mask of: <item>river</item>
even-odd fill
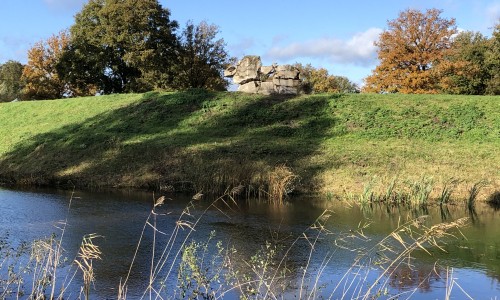
[[[187,236],[186,245],[192,240],[204,244],[213,231],[213,236],[204,253],[202,244],[197,250],[198,259],[204,258],[203,269],[209,269],[207,277],[221,267],[220,276],[229,276],[229,267],[236,274],[248,273],[247,280],[254,280],[250,287],[255,289],[256,297],[263,296],[267,289],[258,286],[259,274],[273,284],[271,296],[313,298],[326,297],[351,299],[368,291],[384,299],[445,299],[448,292],[453,299],[491,299],[500,295],[500,212],[484,204],[478,204],[474,213],[466,210],[464,204],[430,207],[425,210],[374,205],[361,208],[343,201],[304,198],[277,205],[258,200],[241,200],[236,203],[227,198],[215,202],[204,199],[190,204],[190,197],[175,195],[167,196],[163,205],[156,207],[156,215],[150,215],[156,197],[153,193],[124,191],[116,192],[96,192],[45,190],[18,190],[0,189],[0,239],[12,248],[54,234],[59,239],[64,231],[62,243],[67,260],[58,272],[58,283],[76,270],[70,263],[77,255],[83,236],[93,233],[100,236],[93,241],[102,250],[101,259],[93,262],[95,280],[90,293],[92,299],[116,299],[120,281],[126,278],[140,238],[141,242],[127,285],[127,299],[149,298],[148,284],[151,270],[151,253],[155,253],[154,266],[160,261],[163,249],[171,244],[172,249],[153,286],[165,295],[180,298],[183,290],[188,295],[193,291],[192,282],[182,285],[179,280],[179,265],[183,252],[178,250]],[[424,215],[428,217],[417,221],[426,228],[441,222],[452,222],[463,217],[469,217],[469,223],[439,242],[440,249],[423,244],[424,250],[418,246],[396,264],[398,254],[409,248],[412,240],[404,230],[395,232],[404,239],[405,247],[389,235],[400,225]],[[76,299],[82,284],[81,274],[77,272],[65,294],[65,299]],[[238,298],[240,292],[235,288],[222,295],[223,288],[215,276],[208,285],[226,299]],[[284,276],[282,280],[273,270],[284,266]],[[386,243],[392,248],[383,250],[380,241],[389,236]],[[25,279],[24,289],[29,293],[29,279]],[[225,282],[235,281],[238,275],[234,275]],[[146,220],[157,227],[145,226]],[[175,241],[168,243],[176,232]],[[2,270],[0,276],[6,276],[6,271]],[[416,230],[412,238],[418,238]]]

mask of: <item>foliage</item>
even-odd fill
[[[414,9],[407,9],[399,14],[398,18],[388,22],[388,29],[381,34],[375,45],[379,47],[378,56],[380,63],[366,80],[365,92],[410,93],[438,93],[436,85],[439,80],[433,71],[433,67],[440,62],[451,46],[453,34],[457,32],[454,19],[445,19],[440,16],[441,11],[436,9],[428,9],[425,13]]]
[[[54,35],[45,41],[41,41],[35,44],[28,52],[28,62],[23,71],[22,80],[26,82],[24,90],[24,97],[31,100],[38,99],[58,99],[67,96],[72,96],[75,92],[57,73],[56,66],[65,48],[69,43],[70,38],[68,33],[63,31],[58,36]]]
[[[436,66],[436,71],[441,79],[439,83],[442,92],[454,94],[468,94],[481,95],[485,93],[486,87],[490,79],[491,75],[485,60],[490,43],[489,39],[478,32],[461,32],[454,38],[452,46],[447,53],[443,60]]]
[[[224,248],[221,241],[214,242],[215,235],[215,231],[211,231],[207,241],[202,242],[190,241],[183,249],[177,276],[177,287],[179,290],[179,296],[183,299],[194,299],[198,298],[205,299],[213,299],[231,284],[233,280],[229,274],[224,274],[224,268],[227,268],[230,260],[230,255],[234,255],[236,250],[232,248],[228,249]],[[214,248],[217,250],[213,253]]]
[[[177,63],[175,67],[175,71],[174,86],[180,89],[193,88],[205,88],[211,90],[226,90],[229,82],[223,78],[223,71],[230,61],[229,56],[225,49],[225,44],[223,39],[216,39],[219,31],[217,26],[203,21],[196,26],[190,22],[187,23],[180,40],[181,47]]]
[[[359,89],[357,85],[351,82],[347,77],[330,75],[326,69],[322,68],[314,68],[311,64],[303,65],[297,62],[294,66],[300,71],[300,77],[302,80],[302,91],[307,94],[316,93],[358,93]]]
[[[178,44],[175,32],[178,26],[176,22],[170,20],[170,11],[162,7],[157,0],[136,1],[132,0],[90,0],[75,17],[75,23],[71,28],[71,42],[58,67],[59,71],[69,82],[76,84],[84,90],[93,90],[85,85],[96,86],[102,93],[145,91],[157,88],[166,88],[172,80],[171,68],[177,53]]]
[[[486,88],[486,94],[496,95],[500,95],[500,19],[494,30],[493,35],[491,39],[491,45],[489,50],[486,54],[486,63],[491,76]]]
[[[12,101],[12,100],[21,98],[24,85],[21,79],[22,74],[24,66],[19,62],[10,60],[3,64],[0,64],[0,102]]]

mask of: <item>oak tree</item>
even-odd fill
[[[54,35],[46,40],[38,42],[28,51],[28,61],[22,73],[22,78],[25,82],[24,94],[25,98],[30,100],[53,99],[61,98],[65,96],[71,96],[72,92],[71,87],[57,75],[56,65],[60,58],[65,48],[69,43],[69,34],[63,31],[58,35]]]
[[[378,48],[378,56],[380,63],[374,70],[372,75],[366,78],[364,90],[368,92],[430,93],[435,93],[439,91],[436,86],[438,79],[432,69],[440,61],[451,46],[453,36],[457,31],[454,19],[446,19],[441,17],[442,11],[437,9],[429,9],[424,12],[413,9],[409,9],[401,12],[397,19],[388,21],[388,29],[381,33],[379,39],[375,44]]]
[[[172,81],[172,74],[171,69],[178,54],[178,41],[174,31],[178,28],[177,22],[170,20],[170,11],[162,6],[157,0],[90,0],[75,17],[75,23],[71,28],[71,43],[58,67],[59,73],[63,75],[71,82],[81,87],[87,84],[97,86],[101,93],[128,92],[139,92],[159,88],[166,88]]]

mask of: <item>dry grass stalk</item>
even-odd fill
[[[292,169],[284,165],[276,166],[269,176],[269,181],[268,196],[271,201],[279,203],[282,203],[286,196],[293,191],[298,180],[299,176],[293,173]]]
[[[98,246],[94,244],[94,239],[102,237],[96,234],[89,234],[85,236],[84,235],[77,257],[74,261],[77,266],[83,273],[83,280],[84,284],[83,288],[83,292],[85,299],[89,299],[90,291],[90,286],[95,280],[94,274],[93,261],[97,259],[101,259],[102,252]]]
[[[459,219],[453,222],[437,224],[427,228],[424,224],[425,218],[421,217],[405,223],[400,226],[372,248],[359,257],[348,272],[345,278],[349,278],[350,274],[365,274],[364,277],[352,278],[348,279],[360,281],[355,285],[351,282],[349,286],[356,286],[351,294],[357,294],[359,299],[371,299],[383,294],[388,281],[397,269],[406,264],[411,265],[412,257],[412,253],[419,249],[429,254],[428,248],[436,248],[444,251],[443,247],[439,243],[441,239],[448,237],[455,237],[450,231],[453,229],[458,229],[464,226],[468,223],[469,219],[465,218]],[[370,283],[366,282],[369,271],[375,266],[381,267],[381,271],[377,278]],[[379,258],[376,262],[371,259],[374,252]],[[342,284],[348,283],[344,280],[338,283],[336,289]]]

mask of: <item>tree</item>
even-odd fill
[[[69,43],[69,34],[63,31],[59,35],[55,35],[49,38],[45,41],[41,41],[35,44],[28,52],[28,62],[23,71],[22,78],[26,83],[24,90],[25,97],[32,100],[49,99],[55,99],[67,96],[71,96],[73,92],[70,86],[57,75],[56,65],[60,58],[64,49]]]
[[[443,58],[443,59],[435,68],[439,79],[439,84],[443,92],[454,94],[462,94],[481,95],[485,93],[486,87],[491,77],[486,64],[486,55],[490,46],[490,40],[479,32],[472,32],[468,31],[459,33],[453,40],[452,46]]]
[[[336,85],[339,93],[358,93],[361,91],[360,90],[359,86],[355,83],[351,82],[347,77],[343,76],[334,76]]]
[[[493,32],[493,35],[490,41],[490,45],[489,49],[486,54],[486,65],[490,75],[491,75],[487,85],[485,93],[495,95],[500,95],[500,19],[498,22]]]
[[[347,77],[330,75],[326,69],[322,68],[314,68],[311,64],[303,65],[297,62],[294,66],[300,71],[300,77],[302,81],[302,91],[307,94],[314,93],[356,93],[360,91],[356,84],[352,83]]]
[[[176,68],[175,86],[182,89],[187,88],[205,88],[213,90],[226,90],[229,83],[223,76],[223,71],[230,62],[229,56],[225,49],[225,44],[223,39],[217,39],[217,35],[220,31],[216,25],[203,22],[195,26],[192,22],[188,22],[181,36],[181,47],[178,64]]]
[[[21,79],[22,74],[24,66],[19,62],[10,60],[0,66],[0,102],[11,101],[15,99],[21,98],[24,85]]]
[[[375,45],[379,47],[378,56],[380,63],[374,70],[372,75],[365,79],[365,91],[370,92],[430,93],[436,93],[438,90],[436,86],[438,79],[432,69],[439,63],[452,43],[452,36],[457,32],[454,19],[445,19],[440,17],[442,10],[430,9],[424,13],[414,9],[409,9],[400,13],[398,18],[388,22],[388,29],[382,33]]]
[[[172,83],[172,74],[171,70],[178,53],[178,43],[175,31],[178,27],[177,22],[170,20],[170,11],[162,7],[157,0],[90,0],[75,17],[75,23],[71,28],[71,42],[58,67],[59,73],[76,85],[82,88],[86,85],[94,85],[103,93],[126,92],[140,92],[157,88],[166,88]]]

